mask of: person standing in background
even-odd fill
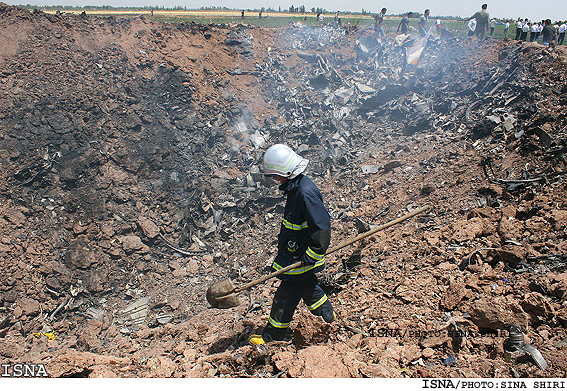
[[[382,8],[382,10],[378,14],[374,16],[375,22],[375,27],[374,25],[375,30],[378,34],[379,37],[384,38],[386,37],[385,34],[384,30],[382,26],[385,14],[386,14],[387,10],[386,8]]]
[[[541,33],[543,32],[543,28],[545,24],[545,21],[541,21],[543,22],[538,22],[538,30],[536,34],[536,41],[540,39],[541,39]]]
[[[530,22],[529,24],[527,17],[522,24],[522,30],[520,38],[521,41],[526,41],[527,39],[528,32],[530,31]]]
[[[323,25],[324,17],[324,16],[320,11],[317,15],[317,19],[319,23],[320,27],[321,26]]]
[[[506,21],[505,26],[504,33],[504,35],[507,39],[508,32],[510,25],[509,21]]]
[[[427,34],[427,27],[428,17],[430,13],[430,9],[426,9],[423,14],[420,18],[419,23],[418,21],[419,30],[421,37],[425,37]]]
[[[408,12],[407,15],[402,18],[399,24],[397,29],[397,33],[401,32],[404,35],[409,33],[409,20],[412,16],[413,14],[412,12]]]
[[[560,24],[559,31],[558,44],[561,45],[562,45],[564,40],[567,28],[567,21],[564,21],[564,22]]]
[[[496,20],[494,17],[490,22],[490,35],[492,38],[496,25]]]
[[[542,40],[544,45],[558,44],[557,43],[557,36],[555,27],[552,24],[550,19],[546,19],[545,21],[545,25],[542,32],[543,38]]]
[[[531,26],[530,36],[529,40],[530,42],[534,42],[536,38],[537,34],[539,31],[538,25],[535,23],[534,22]]]
[[[340,11],[337,11],[334,17],[334,21],[335,25],[336,28],[340,28],[341,24]]]
[[[472,17],[468,18],[468,20],[476,19],[476,28],[474,34],[480,39],[484,39],[485,35],[485,31],[488,31],[489,25],[489,14],[487,11],[487,4],[483,4],[481,7],[481,11],[476,12]]]
[[[520,19],[519,17],[516,23],[516,33],[515,40],[519,40],[521,36],[523,24],[521,17]]]

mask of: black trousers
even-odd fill
[[[302,298],[311,313],[317,316],[321,316],[326,322],[332,322],[335,318],[335,314],[331,303],[322,288],[318,285],[316,276],[312,275],[303,280],[297,281],[282,281],[279,286],[274,296],[270,317],[262,335],[266,342],[284,340],[293,317],[294,312]]]
[[[521,28],[517,28],[516,31],[516,33],[515,40],[519,40],[520,36],[522,32],[522,29]]]
[[[560,33],[559,35],[558,42],[559,45],[563,44],[563,43],[565,36],[565,31],[564,33]]]
[[[476,34],[478,38],[482,40],[485,37],[486,25],[485,25],[478,23],[477,24],[474,34]]]
[[[520,38],[520,40],[525,41],[526,41],[528,32],[524,32],[522,31]]]

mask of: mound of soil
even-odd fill
[[[42,363],[51,377],[564,377],[566,373],[567,274],[566,133],[566,53],[564,47],[550,48],[535,43],[430,37],[417,68],[402,71],[397,52],[367,30],[293,24],[278,30],[241,25],[163,24],[139,17],[129,19],[34,12],[0,3],[0,355],[3,363]],[[273,260],[284,200],[278,190],[265,182],[259,168],[264,150],[276,141],[288,144],[311,161],[307,173],[319,186],[332,217],[332,245],[428,204],[429,211],[327,257],[327,268],[320,278],[338,314],[337,322],[326,324],[300,304],[292,323],[289,340],[257,348],[247,344],[248,337],[265,326],[277,280],[271,280],[242,294],[239,307],[214,310],[205,300],[205,290],[215,281],[230,277],[238,286],[261,276]],[[509,331],[512,324],[520,326],[525,342],[540,351],[546,365],[510,344]]]

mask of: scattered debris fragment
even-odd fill
[[[159,23],[144,17],[123,18],[34,12],[0,3],[0,264],[0,354],[3,363],[43,362],[52,376],[137,377],[562,377],[566,374],[567,274],[566,140],[567,68],[565,47],[545,48],[534,42],[462,39],[445,30],[430,36],[419,52],[419,63],[410,69],[392,33],[382,42],[370,30],[357,27],[308,26],[297,22],[281,29],[253,28],[244,24]],[[249,299],[229,311],[208,308],[204,292],[213,281],[230,278],[238,285],[261,277],[275,256],[274,239],[281,221],[282,196],[260,172],[263,149],[275,142],[289,143],[309,160],[309,174],[324,193],[332,219],[332,245],[427,203],[435,208],[394,231],[387,230],[326,258],[326,270],[320,275],[339,317],[334,324],[319,323],[300,305],[288,341],[267,344],[259,350],[247,344],[247,338],[266,322],[275,282],[251,289]],[[506,332],[511,322],[520,326],[527,343],[513,353],[505,349]]]

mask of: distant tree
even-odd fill
[[[316,13],[316,8],[314,7],[312,7],[311,10],[312,13]]]
[[[305,5],[303,5],[299,7],[299,13],[305,13],[306,9]]]

